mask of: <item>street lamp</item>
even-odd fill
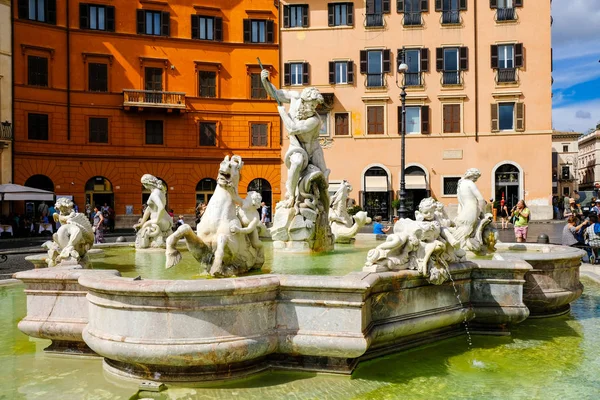
[[[405,153],[406,145],[405,147],[406,125],[406,82],[405,75],[409,69],[408,65],[404,61],[404,47],[398,55],[397,60],[397,67],[396,84],[401,90],[400,96],[401,104],[401,116],[402,118],[400,126],[401,142],[401,160],[400,183],[400,204],[398,210],[399,218],[408,218],[408,212],[405,203],[406,196],[405,179]],[[399,85],[398,78],[402,74],[402,86]]]

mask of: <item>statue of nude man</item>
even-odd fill
[[[323,151],[319,142],[319,133],[322,122],[316,110],[317,106],[323,102],[323,97],[316,88],[312,87],[305,88],[302,92],[281,89],[277,90],[268,80],[269,72],[263,69],[261,73],[261,79],[264,87],[271,97],[282,103],[291,103],[288,112],[283,105],[278,106],[278,110],[290,137],[290,146],[286,153],[284,160],[288,170],[288,178],[286,184],[286,198],[283,203],[286,208],[294,205],[296,194],[301,173],[309,163],[313,165],[323,172],[327,181],[330,171],[326,166]]]

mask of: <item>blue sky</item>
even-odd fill
[[[554,20],[552,31],[552,41],[554,64],[552,93],[553,91],[553,128],[559,130],[585,132],[600,122],[600,0],[554,0],[552,6],[552,13]]]

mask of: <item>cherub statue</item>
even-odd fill
[[[172,233],[171,229],[173,224],[173,218],[166,212],[166,188],[161,180],[150,174],[144,174],[141,179],[142,185],[147,189],[151,190],[141,221],[133,226],[134,230],[138,230],[136,235],[135,246],[138,249],[166,247],[165,240]]]
[[[52,217],[56,221],[60,222],[61,226],[53,236],[53,240],[45,242],[42,246],[48,250],[48,257],[46,261],[49,267],[51,267],[61,264],[79,264],[86,267],[88,263],[87,252],[93,245],[94,241],[94,234],[89,220],[84,214],[75,212],[73,203],[70,199],[64,198],[58,198],[54,206],[60,213],[54,213]]]

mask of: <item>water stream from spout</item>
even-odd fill
[[[454,280],[453,279],[449,269],[446,265],[445,267],[446,271],[447,271],[448,275],[453,287],[455,295],[458,301],[461,306],[461,309],[464,309],[464,305],[460,298],[460,295],[458,291]],[[467,313],[465,313],[463,322],[465,329],[467,337],[468,349],[471,350],[472,348],[472,338],[470,333],[467,315]]]

